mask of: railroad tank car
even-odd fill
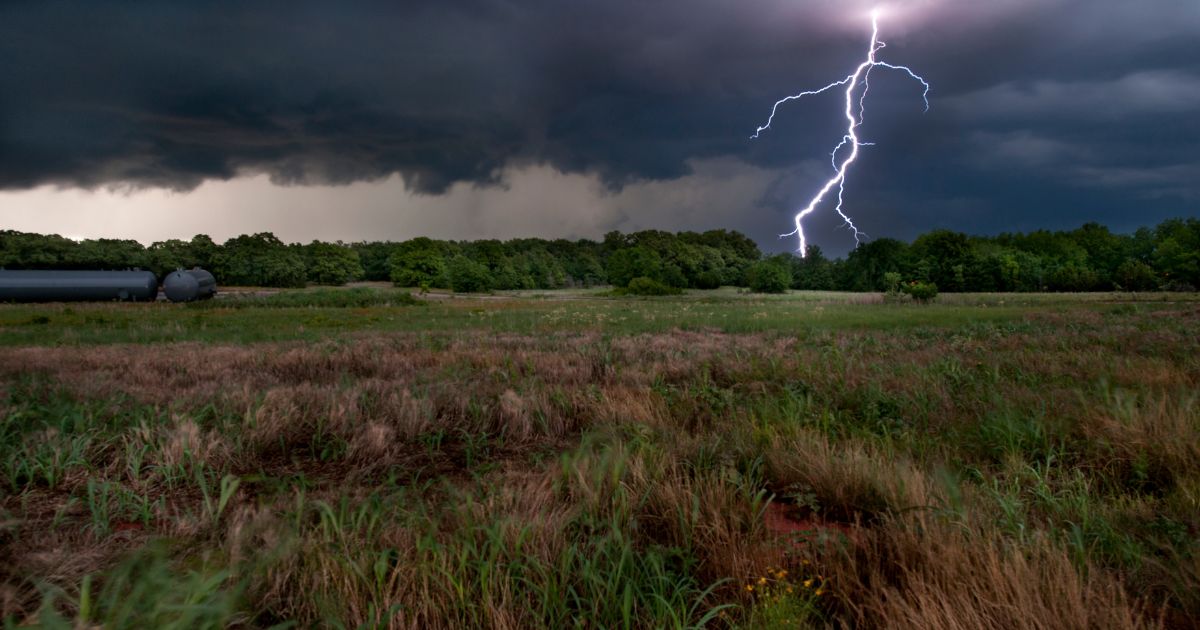
[[[216,292],[216,284],[214,276],[208,271],[199,268],[190,270],[176,270],[163,278],[163,289],[167,298],[174,302],[184,302],[208,299],[214,297]]]
[[[159,289],[157,276],[149,271],[36,270],[0,270],[0,301],[31,302],[92,301],[154,301],[157,297]]]

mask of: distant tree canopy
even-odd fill
[[[212,272],[221,284],[285,287],[304,287],[307,280],[306,270],[303,257],[270,233],[259,233],[252,235],[243,235],[227,240],[212,258]]]
[[[305,261],[308,282],[330,285],[340,285],[363,278],[365,274],[358,251],[340,243],[326,243],[314,240],[310,244],[298,247]]]
[[[729,230],[671,233],[654,229],[626,234],[611,231],[600,241],[532,238],[508,240],[444,241],[421,237],[399,242],[285,244],[269,232],[235,237],[219,245],[204,234],[188,240],[167,240],[145,247],[133,240],[105,239],[74,241],[60,236],[0,231],[0,267],[11,269],[149,269],[161,275],[178,268],[204,267],[212,271],[220,284],[292,287],[312,283],[337,285],[356,280],[390,281],[399,286],[441,288],[467,292],[611,285],[625,289],[637,278],[641,287],[660,285],[672,289],[738,286],[760,291],[811,290],[886,291],[891,273],[905,281],[933,284],[941,291],[1020,291],[1193,290],[1200,285],[1200,219],[1171,219],[1124,236],[1092,222],[1072,231],[1015,233],[983,238],[946,230],[933,230],[908,243],[886,238],[866,242],[842,259],[830,259],[812,245],[804,258],[787,254],[765,257],[754,242],[743,234]]]

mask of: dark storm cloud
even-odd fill
[[[566,172],[597,173],[610,185],[684,176],[696,159],[733,157],[766,169],[783,169],[820,160],[839,137],[837,97],[787,106],[772,132],[756,142],[746,138],[779,96],[845,76],[866,46],[865,3],[827,0],[608,0],[461,0],[416,3],[88,2],[10,2],[0,5],[0,188],[124,185],[192,189],[203,181],[266,172],[276,183],[348,183],[400,174],[413,189],[440,193],[456,182],[494,183],[504,167],[548,165]],[[866,134],[879,144],[865,154],[848,199],[879,233],[906,237],[938,224],[983,231],[1100,219],[1125,227],[1183,211],[1196,199],[1200,125],[1200,4],[1190,1],[1060,0],[916,0],[891,3],[884,25],[885,58],[918,67],[934,85],[931,113],[920,113],[918,91],[901,77],[876,75]],[[772,185],[761,200],[767,222],[808,195],[816,174],[797,167],[797,175]]]

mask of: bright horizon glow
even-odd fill
[[[857,131],[865,115],[865,102],[869,87],[869,72],[876,66],[903,71],[924,86],[923,98],[926,112],[929,108],[928,94],[931,88],[927,81],[906,66],[895,65],[877,60],[875,55],[887,45],[878,39],[880,6],[871,11],[872,35],[866,60],[861,63],[854,72],[843,79],[829,84],[819,89],[788,96],[776,102],[766,123],[758,127],[751,138],[758,138],[762,131],[769,129],[780,105],[789,101],[820,94],[840,86],[845,86],[845,114],[848,125],[844,137],[831,153],[831,161],[836,174],[827,181],[806,207],[794,216],[795,230],[786,234],[781,234],[780,239],[797,234],[799,241],[799,253],[801,257],[806,256],[807,245],[802,226],[803,219],[815,211],[817,206],[834,187],[838,188],[837,203],[835,209],[846,225],[854,232],[856,247],[865,236],[843,211],[844,186],[848,168],[856,161],[861,147],[874,144],[860,141]],[[839,166],[837,162],[838,154],[848,143],[851,147],[850,154]],[[858,100],[859,110],[857,119],[854,112],[854,92],[861,82],[862,92]]]

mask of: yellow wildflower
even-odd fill
[[[806,579],[803,583],[804,588],[811,588],[814,581],[812,578],[808,578],[810,579]]]
[[[758,584],[760,585],[764,585],[768,582],[766,577],[760,577],[758,580]]]

